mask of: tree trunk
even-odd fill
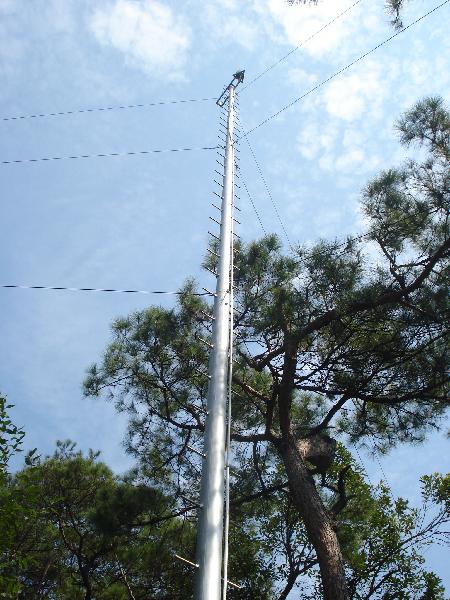
[[[299,450],[298,445],[292,434],[288,434],[280,444],[279,449],[287,474],[294,503],[305,525],[309,539],[316,551],[321,573],[324,595],[324,600],[348,600],[348,595],[343,561],[339,543],[332,522],[324,505],[318,493],[313,480],[307,469]]]
[[[78,562],[80,574],[82,579],[85,590],[85,595],[84,600],[92,600],[92,585],[91,585],[89,569],[83,565],[81,557],[76,557],[78,558]]]

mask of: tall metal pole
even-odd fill
[[[218,268],[218,273],[214,303],[212,341],[213,346],[209,363],[209,383],[207,405],[208,414],[204,434],[204,448],[205,456],[202,472],[196,559],[198,566],[195,600],[221,600],[221,590],[224,496],[224,483],[227,389],[229,372],[231,285],[230,277],[232,258],[233,217],[232,213],[234,178],[234,144],[233,139],[235,116],[235,86],[234,81],[227,87],[228,97],[228,112],[222,199]]]

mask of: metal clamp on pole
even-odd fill
[[[233,76],[232,81],[226,86],[221,95],[216,102],[217,106],[223,107],[227,101],[229,97],[228,92],[232,86],[235,90],[238,85],[244,81],[245,70],[241,70],[236,72]]]

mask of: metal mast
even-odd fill
[[[232,81],[226,88],[216,103],[222,107],[228,101],[228,111],[221,212],[218,267],[213,316],[212,345],[208,369],[209,381],[207,404],[207,417],[204,436],[204,451],[205,455],[202,472],[196,558],[198,567],[195,600],[221,600],[221,590],[224,498],[225,445],[227,414],[226,409],[229,377],[230,335],[232,328],[232,296],[231,281],[233,234],[233,208],[235,160],[234,152],[235,102],[235,88],[244,79],[244,71],[235,74]]]

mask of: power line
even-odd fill
[[[340,13],[314,33],[304,40],[297,46],[290,51],[278,60],[272,64],[254,78],[241,89],[240,92],[241,93],[271,70],[277,66],[298,50],[305,45],[315,37],[326,29],[342,17],[351,10],[363,0],[357,0],[345,10]]]
[[[353,446],[356,452],[360,463],[362,467],[363,473],[367,478],[371,487],[375,487],[371,479],[363,461],[361,457],[357,447],[356,444],[353,444]]]
[[[116,153],[104,153],[53,157],[47,157],[1,161],[0,164],[9,164],[33,162],[50,161],[60,160],[79,159],[106,157],[119,157],[137,155],[143,155],[155,153],[169,153],[193,151],[208,150],[214,150],[220,148],[220,146],[210,146],[206,147],[193,147],[169,149],[155,149],[139,151],[135,151]]]
[[[396,37],[421,21],[448,3],[450,0],[446,0],[439,5],[435,7],[405,27],[401,29],[377,45],[373,48],[333,74],[306,92],[301,96],[295,99],[275,113],[271,115],[250,130],[245,133],[250,134],[286,110],[318,89],[350,68],[367,57],[381,47],[389,42]]]
[[[57,286],[7,285],[0,285],[0,288],[27,289],[47,290],[58,291],[87,292],[97,292],[120,293],[135,294],[156,295],[184,295],[186,292],[176,291],[149,291],[145,290],[123,289],[97,288],[81,288]],[[191,295],[198,296],[211,296],[211,292],[191,292]]]
[[[357,236],[351,237],[347,237],[345,241],[341,243],[340,243],[334,247],[334,250],[338,250],[340,248],[348,245],[352,243],[357,241],[361,241],[363,239],[368,237],[370,235],[367,233],[365,234],[361,234]]]
[[[393,506],[397,505],[396,504],[396,500],[393,494],[391,485],[390,485],[385,472],[383,468],[380,460],[378,456],[375,451],[376,447],[375,439],[373,434],[372,433],[373,445],[373,455],[374,455],[379,466],[386,486],[393,502]]]
[[[266,190],[268,196],[272,204],[285,236],[292,251],[293,250],[293,246],[288,235],[286,228],[280,214],[264,175],[263,175],[261,167],[257,159],[254,151],[247,136],[247,134],[244,130],[243,135],[244,136],[258,171],[260,177]]]
[[[251,205],[263,232],[266,237],[267,234],[266,229],[265,229],[253,198],[250,193],[248,187],[242,173],[241,166],[237,167],[239,173],[237,176],[242,184],[245,190],[250,201]],[[242,137],[242,132],[240,122],[240,111],[237,111],[236,115],[236,119],[237,123],[236,129],[240,135],[237,142],[239,143],[240,139],[239,138]],[[236,102],[237,106],[240,106],[237,97]]]
[[[250,202],[258,220],[264,235],[267,235],[267,233],[262,222],[260,215],[257,209],[254,201],[249,191],[245,181],[242,175],[242,173],[240,170],[240,181],[241,181],[250,201]]]
[[[200,98],[196,99],[186,99],[162,101],[147,103],[124,105],[101,107],[97,107],[48,113],[40,113],[16,116],[5,117],[1,117],[0,120],[4,121],[21,120],[27,119],[59,116],[104,111],[109,111],[140,108],[167,105],[202,102],[216,100],[216,98]]]

